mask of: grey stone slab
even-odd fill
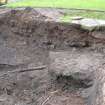
[[[100,58],[100,54],[98,55],[99,54],[89,53],[90,54],[82,52],[80,53],[81,52],[76,52],[72,51],[74,52],[50,52],[51,64],[51,66],[55,73],[58,75],[62,74],[63,75],[68,75],[68,76],[72,74],[73,73],[77,73],[79,72],[83,73],[92,72],[96,69],[97,69],[98,66],[100,66],[100,62],[101,62]],[[84,77],[85,79],[84,74],[82,78],[82,75],[81,74],[82,79]],[[98,59],[95,57],[99,56],[99,59]]]
[[[70,23],[77,24],[81,25],[83,29],[86,29],[91,31],[92,30],[96,28],[102,27],[105,26],[105,20],[91,19],[86,18],[84,19],[78,20],[74,20]]]

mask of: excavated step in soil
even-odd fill
[[[37,9],[28,8],[24,9],[22,8],[14,9],[10,9],[6,8],[0,10],[0,70],[0,105],[105,105],[105,77],[104,79],[105,71],[105,33],[104,20],[84,19],[83,18],[79,19],[73,18],[73,21],[69,23],[60,22],[58,18],[63,15],[61,12],[63,10],[54,10],[52,11],[47,9],[47,11],[51,11],[46,13],[46,9]]]

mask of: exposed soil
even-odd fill
[[[101,38],[94,38],[88,30],[84,30],[80,28],[80,27],[76,25],[72,25],[68,23],[64,23],[54,22],[54,18],[51,18],[35,10],[30,8],[26,8],[24,11],[24,9],[14,10],[6,10],[1,14],[0,15],[0,105],[87,105],[83,98],[82,98],[78,92],[78,90],[74,91],[62,88],[62,86],[57,83],[56,85],[56,81],[51,81],[51,76],[50,76],[48,71],[49,57],[49,51],[56,51],[60,50],[65,51],[70,51],[70,52],[76,49],[80,50],[83,49],[89,53],[89,51],[91,51],[95,53],[101,53],[103,56],[105,53],[105,49],[104,45],[105,41],[100,39]],[[101,92],[102,85],[99,85],[100,87],[99,93],[97,93],[97,101],[95,105],[101,105],[103,99]],[[100,79],[100,84],[102,84],[104,80],[103,76],[104,75],[103,69],[104,67],[103,65],[98,72],[101,75],[99,79]],[[34,70],[35,67],[39,67],[41,66],[45,66],[45,68],[41,69]],[[18,70],[26,70],[23,72],[18,72]],[[104,60],[104,58],[100,60]],[[26,72],[27,69],[28,71]],[[12,71],[17,71],[15,72]],[[98,101],[100,100],[101,102]]]

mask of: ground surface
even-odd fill
[[[88,54],[91,50],[94,54],[101,53],[103,56],[105,53],[105,48],[104,46],[105,40],[103,39],[94,38],[87,30],[82,30],[76,25],[75,27],[70,25],[70,24],[61,23],[57,23],[55,17],[62,15],[59,11],[53,11],[48,12],[41,9],[35,10],[28,8],[24,10],[11,10],[9,9],[1,10],[0,19],[0,74],[0,87],[0,105],[85,105],[85,104],[82,97],[80,96],[78,92],[70,91],[61,88],[61,87],[57,86],[57,84],[52,81],[48,71],[47,65],[49,64],[49,51],[55,50],[60,50],[64,51],[69,50],[70,52],[75,50],[76,49],[81,50],[79,49],[84,49],[85,51],[89,51]],[[105,72],[104,71],[103,67],[100,67],[99,74],[100,84],[105,82],[103,76]],[[94,105],[99,105],[103,104],[104,105],[104,103],[102,103],[103,98],[103,94],[98,94],[97,104]],[[44,69],[40,70],[39,69],[35,70],[33,69],[36,67],[42,66],[44,65],[46,66]],[[29,70],[26,72],[18,72],[21,70]],[[100,85],[99,92],[100,93],[102,90],[102,86]],[[104,61],[104,57],[102,57],[102,61]],[[31,69],[33,71],[28,71]],[[104,30],[103,33],[104,35]],[[15,71],[14,73],[12,72]]]

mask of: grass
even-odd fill
[[[92,9],[105,10],[105,0],[21,0],[19,1],[14,3],[10,3],[6,6],[13,7],[23,7],[24,5],[24,7],[28,6],[35,7],[53,7],[68,8],[79,8]]]
[[[103,12],[98,12],[84,11],[80,12],[76,11],[78,12],[74,11],[76,12],[73,11],[71,12],[69,12],[60,18],[61,21],[64,22],[71,22],[69,21],[73,18],[71,17],[81,16],[79,17],[90,18],[97,19],[101,19],[105,20],[105,13]]]
[[[28,7],[26,6],[35,7],[47,7],[62,8],[73,8],[86,9],[90,9],[101,10],[105,10],[105,0],[20,0],[20,1],[12,3],[9,3],[5,6],[14,8],[17,7]],[[66,21],[70,20],[70,17],[73,16],[79,16],[92,18],[101,19],[105,19],[105,13],[92,12],[88,11],[78,12],[79,11],[75,12],[71,12],[68,14],[62,17],[61,16],[61,20]]]

